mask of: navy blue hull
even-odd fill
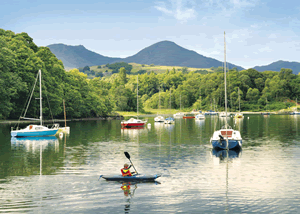
[[[162,175],[139,175],[127,176],[123,177],[122,175],[118,175],[108,176],[103,175],[103,177],[101,174],[100,179],[101,177],[108,181],[153,181],[157,178],[161,176]]]
[[[213,148],[216,149],[222,150],[227,149],[227,144],[226,140],[221,140],[223,141],[217,140],[213,140],[212,143]],[[242,145],[242,140],[228,140],[228,149],[241,149]]]

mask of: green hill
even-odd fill
[[[278,73],[281,69],[282,68],[288,68],[292,70],[294,74],[298,74],[300,71],[300,63],[296,62],[291,62],[279,60],[279,61],[271,63],[271,64],[264,66],[258,66],[254,67],[255,70],[260,71],[278,71]]]
[[[199,68],[205,68],[218,67],[222,66],[222,62],[214,59],[203,56],[199,54],[194,51],[188,50],[184,48],[179,46],[173,42],[167,41],[162,41],[145,48],[136,54],[132,56],[125,58],[119,58],[107,57],[88,50],[82,45],[76,46],[70,46],[62,44],[53,44],[48,46],[53,54],[55,54],[58,59],[61,59],[64,64],[65,68],[77,68],[87,66],[104,65],[108,63],[121,62],[144,64],[150,65],[152,64],[156,65],[169,66],[175,67],[178,66],[182,67]],[[235,67],[240,70],[243,70],[243,68],[239,66],[227,63],[229,69]]]

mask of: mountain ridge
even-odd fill
[[[154,44],[143,49],[136,54],[125,58],[121,58],[107,57],[97,53],[91,51],[80,45],[75,46],[67,45],[61,43],[48,45],[52,53],[56,55],[57,58],[62,60],[65,67],[72,68],[77,68],[87,66],[101,65],[109,63],[122,62],[144,64],[149,64],[186,67],[205,68],[217,67],[222,66],[223,62],[219,61],[215,59],[203,56],[194,51],[186,49],[182,47],[171,41],[166,40]],[[229,69],[235,67],[240,70],[243,70],[244,68],[227,62]]]
[[[77,68],[87,66],[92,66],[108,64],[118,62],[122,62],[144,64],[149,64],[171,66],[191,67],[196,68],[207,68],[223,66],[223,62],[217,60],[209,57],[204,56],[192,50],[189,50],[178,45],[171,41],[165,40],[153,44],[141,50],[134,55],[123,58],[105,56],[89,50],[82,45],[78,45],[74,46],[70,45],[66,45],[61,43],[48,45],[52,53],[63,62],[65,68]],[[252,68],[260,72],[268,70],[278,71],[282,68],[287,68],[292,69],[294,74],[298,74],[300,71],[300,62],[292,62],[280,60],[267,65],[254,67]],[[228,69],[231,69],[235,67],[239,70],[244,70],[243,67],[227,62]]]

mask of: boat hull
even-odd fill
[[[142,175],[138,174],[140,175],[127,176],[123,177],[122,175],[104,175],[99,177],[101,177],[108,181],[153,181],[162,175]]]
[[[128,128],[131,127],[141,127],[145,126],[146,123],[122,123],[121,126],[124,127]]]
[[[212,140],[211,142],[214,149],[221,150],[227,149],[227,143],[225,139],[223,140]],[[228,139],[228,149],[241,149],[242,147],[242,140],[234,140]]]
[[[19,130],[11,131],[11,136],[14,137],[29,137],[46,136],[52,136],[56,134],[58,130],[59,129],[52,129],[50,130],[33,131],[27,131]]]

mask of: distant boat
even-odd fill
[[[183,119],[191,119],[195,118],[195,114],[187,113],[188,114],[184,114]]]
[[[300,112],[298,111],[297,102],[297,97],[296,100],[296,110],[291,113],[293,115],[300,115]]]
[[[242,113],[240,111],[240,97],[239,88],[238,86],[238,91],[239,105],[239,112],[235,114],[234,118],[237,119],[243,119],[244,117]]]
[[[270,115],[270,112],[266,111],[261,113],[261,115]],[[268,109],[268,100],[266,98],[266,110]]]
[[[167,124],[171,124],[175,122],[174,118],[170,117],[169,117],[165,119],[164,123]]]
[[[230,115],[230,113],[226,112],[220,112],[219,115],[219,117],[229,117]]]
[[[173,114],[173,117],[178,118],[183,118],[185,114],[186,113],[180,112]]]
[[[32,96],[35,86],[33,89],[25,111],[24,116],[20,117],[20,119],[24,119],[31,120],[40,121],[40,125],[32,124],[28,125],[27,127],[23,129],[19,129],[19,127],[15,130],[14,131],[12,127],[11,133],[11,137],[30,137],[47,136],[51,136],[56,134],[59,128],[59,124],[55,124],[50,128],[47,127],[43,125],[42,105],[42,81],[41,70],[39,70],[36,79],[36,80],[35,84],[39,78],[39,92],[40,112],[40,117],[39,119],[33,118],[27,118],[26,115]]]
[[[156,122],[164,122],[165,118],[163,116],[159,115],[155,117],[154,120]],[[160,96],[160,89],[159,92],[159,111],[161,109]]]
[[[171,124],[175,122],[174,118],[170,117],[169,117],[165,119],[164,123],[167,124]],[[171,110],[171,88],[170,90],[170,112]]]
[[[154,118],[154,121],[157,122],[164,122],[165,120],[166,119],[162,116],[158,116]]]
[[[232,129],[227,123],[227,104],[226,75],[226,48],[225,35],[225,31],[224,33],[224,70],[225,100],[225,125],[221,129],[214,132],[213,135],[210,140],[211,144],[214,149],[241,149],[242,145],[242,138],[240,132],[237,130]]]
[[[201,120],[205,119],[205,116],[202,114],[200,113],[196,115],[195,118],[197,120]]]
[[[145,125],[147,122],[147,120],[143,120],[138,118],[138,75],[137,77],[137,118],[130,118],[129,120],[125,120],[121,121],[121,126],[124,127],[128,128],[133,127],[141,127],[145,126]]]
[[[214,116],[218,115],[218,113],[212,110],[208,110],[210,111],[204,113],[204,115],[209,115]]]

